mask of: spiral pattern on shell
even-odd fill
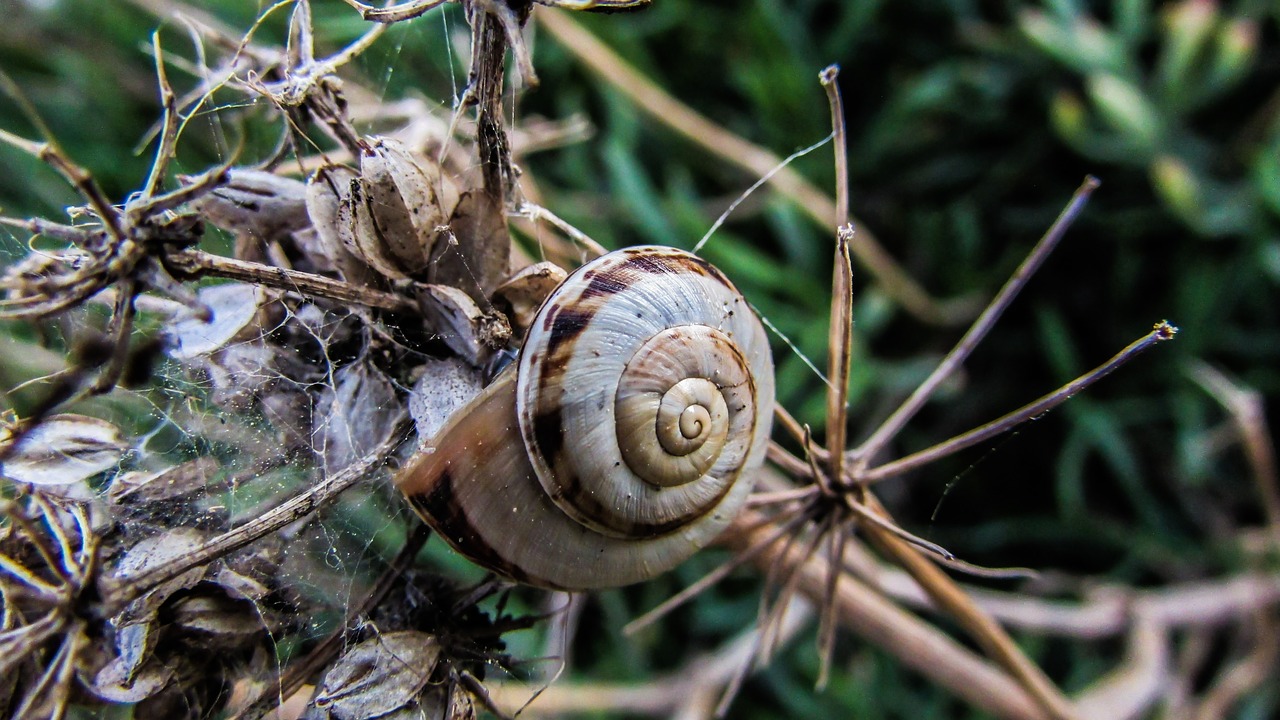
[[[692,254],[670,248],[640,247],[612,253],[585,265],[569,277],[539,311],[521,354],[517,383],[517,402],[521,432],[530,460],[551,501],[578,522],[602,534],[622,538],[646,538],[667,534],[699,521],[713,511],[732,517],[752,484],[737,482],[743,470],[761,463],[769,431],[773,400],[773,369],[762,327],[729,281],[712,265]]]
[[[764,461],[773,410],[773,368],[763,327],[726,277],[700,258],[673,248],[643,247],[610,253],[580,268],[556,288],[538,310],[514,368],[508,368],[445,425],[395,478],[411,505],[450,545],[473,561],[513,580],[542,587],[572,590],[622,586],[649,579],[677,565],[719,536],[735,517],[752,489],[753,471]]]

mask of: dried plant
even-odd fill
[[[617,708],[582,686],[548,682],[567,661],[569,639],[551,643],[550,659],[511,651],[509,634],[541,624],[571,632],[573,612],[526,589],[421,560],[430,533],[408,514],[386,476],[499,372],[563,267],[603,252],[599,244],[539,203],[539,179],[521,167],[526,154],[579,139],[582,125],[518,119],[503,86],[508,56],[525,87],[538,82],[528,38],[531,3],[462,0],[471,42],[467,85],[447,111],[377,97],[348,67],[400,25],[438,8],[442,0],[376,6],[345,0],[370,25],[346,47],[318,59],[309,0],[278,3],[241,33],[193,7],[137,0],[190,37],[191,58],[176,58],[151,36],[161,110],[151,167],[140,189],[115,202],[59,144],[12,81],[0,75],[38,139],[0,128],[0,141],[49,165],[84,201],[64,219],[4,218],[31,250],[5,271],[0,317],[67,340],[68,363],[7,391],[36,397],[6,417],[0,444],[6,497],[0,531],[1,707],[13,717],[65,717],[73,706],[131,703],[139,716],[360,718],[556,712],[571,707]],[[834,66],[820,76],[831,108],[838,188],[830,199],[776,156],[723,130],[666,95],[560,10],[539,11],[536,24],[670,125],[793,198],[832,232],[835,247],[824,441],[783,407],[757,497],[721,540],[733,558],[631,625],[636,631],[750,562],[764,582],[756,624],[718,654],[689,658],[684,672],[658,677],[641,689],[653,713],[724,714],[750,671],[764,665],[811,611],[818,616],[819,689],[838,673],[838,643],[860,636],[985,712],[1013,718],[1140,717],[1160,702],[1163,688],[1182,682],[1181,716],[1211,716],[1263,681],[1276,662],[1273,633],[1280,580],[1265,567],[1235,576],[1152,588],[1112,587],[1069,605],[1028,592],[1000,593],[959,583],[944,570],[982,578],[1026,577],[1030,571],[978,568],[900,527],[875,492],[877,485],[1033,421],[1177,331],[1164,321],[1094,370],[1002,417],[923,450],[885,461],[894,439],[963,364],[1067,231],[1098,183],[1090,177],[1001,291],[979,314],[971,300],[932,299],[850,215],[845,120]],[[863,267],[897,302],[924,321],[947,326],[977,316],[956,346],[858,446],[848,447],[855,266]],[[1067,696],[1009,636],[1008,628],[1081,639],[1126,634],[1129,657],[1086,691]],[[1211,366],[1197,364],[1192,375],[1231,412],[1274,532],[1278,511],[1274,453],[1260,399]],[[1199,633],[1228,620],[1248,636],[1210,690],[1193,703],[1191,678],[1206,665],[1192,657],[1175,669],[1168,639],[1176,631]],[[197,174],[174,174],[180,144],[204,113],[215,114],[224,160]],[[571,10],[630,10],[646,2],[557,0],[543,3]],[[94,402],[122,397],[146,418],[94,417]],[[978,648],[980,655],[909,608],[947,615]],[[341,526],[362,513],[376,536],[360,537]],[[284,8],[292,10],[278,46],[267,38]],[[194,78],[180,94],[169,81],[175,67]],[[530,263],[521,232],[550,263]],[[279,132],[274,146],[253,140],[265,127]],[[227,127],[239,128],[242,140],[225,145]],[[533,660],[552,669],[539,685]]]

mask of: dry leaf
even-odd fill
[[[440,645],[433,635],[415,631],[401,631],[376,636],[353,647],[329,669],[313,702],[314,707],[324,711],[335,720],[360,720],[380,716],[408,707],[424,688],[433,673],[440,654]]]
[[[117,582],[126,582],[130,576],[139,575],[172,562],[189,554],[204,543],[204,534],[192,528],[180,527],[141,540],[126,552],[112,573]],[[129,604],[115,619],[117,627],[133,624],[151,617],[172,593],[194,586],[206,575],[207,566],[199,566],[188,570],[158,585],[145,595]]]
[[[441,285],[421,285],[419,295],[419,303],[430,326],[441,338],[449,348],[475,366],[481,366],[491,351],[505,346],[510,338],[510,327],[504,315],[496,312],[486,313],[464,292],[457,288]]]
[[[472,190],[462,194],[448,222],[453,235],[449,242],[437,242],[432,252],[428,282],[461,288],[478,302],[484,302],[509,272],[511,241],[504,210],[500,203],[481,190]]]
[[[306,204],[306,185],[300,181],[263,171],[246,168],[234,168],[229,171],[227,181],[199,198],[191,205],[211,223],[231,232],[266,240],[304,229],[310,225]]]
[[[165,613],[171,613],[173,626],[191,633],[199,633],[211,648],[224,649],[238,649],[253,642],[266,631],[262,618],[242,601],[213,595],[196,595],[176,601]]]
[[[458,358],[438,359],[426,360],[422,367],[423,374],[413,386],[408,399],[409,412],[415,424],[420,444],[427,444],[453,413],[463,407],[481,391],[483,384],[480,371]]]
[[[334,375],[334,387],[325,387],[316,403],[316,426],[312,434],[312,447],[322,458],[325,471],[331,473],[339,471],[376,449],[396,430],[404,415],[405,409],[393,386],[383,373],[365,361],[358,361],[338,370]]]
[[[408,279],[424,271],[432,257],[432,250],[457,200],[452,184],[440,173],[439,168],[415,156],[400,142],[389,138],[369,138],[369,149],[361,158],[360,175],[350,187],[351,236],[347,241],[355,253],[384,275],[397,280]]]
[[[306,207],[319,241],[319,246],[332,265],[347,282],[360,285],[375,285],[379,277],[360,256],[354,239],[351,200],[351,185],[358,175],[352,170],[344,166],[325,166],[317,170],[308,181],[306,191]]]
[[[494,302],[498,305],[504,305],[510,309],[508,315],[513,324],[513,331],[516,337],[523,337],[529,329],[538,310],[546,298],[567,278],[567,272],[552,262],[540,262],[525,267],[498,286],[494,293]]]
[[[0,473],[11,480],[43,486],[58,496],[70,492],[77,499],[88,499],[94,495],[84,481],[115,466],[129,447],[116,426],[104,420],[76,414],[58,414],[47,418],[20,438],[10,456],[0,467]],[[0,430],[0,446],[10,438],[8,430]],[[74,488],[64,486],[80,485]]]
[[[118,656],[102,668],[87,685],[89,690],[95,695],[108,702],[123,703],[137,703],[155,694],[164,688],[173,679],[173,672],[158,662],[150,662],[139,668],[131,668],[126,660]]]
[[[267,299],[266,293],[254,284],[229,283],[202,288],[198,293],[199,300],[213,313],[208,323],[194,317],[182,319],[169,326],[166,333],[176,344],[169,354],[178,359],[189,359],[215,352],[237,339],[246,339],[255,335],[257,331],[254,321]]]

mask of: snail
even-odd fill
[[[578,590],[629,585],[664,573],[711,542],[731,522],[751,491],[754,472],[764,461],[775,399],[773,369],[765,333],[758,319],[724,274],[699,257],[670,247],[640,247],[613,252],[593,260],[569,275],[540,306],[515,362],[459,412],[398,473],[395,481],[420,516],[459,552],[481,566],[520,583],[554,589]]]

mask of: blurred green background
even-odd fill
[[[1070,591],[1086,575],[1142,587],[1242,570],[1239,531],[1264,522],[1260,502],[1239,448],[1224,440],[1225,412],[1188,376],[1192,362],[1204,360],[1265,395],[1274,421],[1280,376],[1280,10],[1274,2],[964,2],[825,0],[658,0],[640,13],[574,16],[668,92],[751,142],[784,156],[831,132],[817,71],[837,62],[848,116],[852,212],[929,291],[941,298],[993,295],[1088,173],[1103,181],[1083,217],[958,378],[916,419],[893,448],[897,454],[920,449],[1017,407],[1100,363],[1164,318],[1182,328],[1177,340],[1144,356],[1064,407],[1010,434],[879,488],[903,525],[976,563],[1044,569]],[[521,94],[516,117],[588,115],[598,132],[586,142],[532,156],[524,167],[546,193],[546,206],[609,247],[646,243],[692,246],[724,208],[756,179],[690,145],[600,81],[535,26],[531,41],[542,86]],[[148,37],[158,20],[126,2],[15,0],[0,27],[0,66],[33,102],[61,143],[118,200],[142,185],[151,158],[137,148],[158,114]],[[704,251],[803,353],[826,366],[832,234],[766,188],[737,210]],[[752,623],[758,586],[747,573],[635,643],[618,640],[617,627],[714,563],[714,554],[636,591],[602,593],[589,603],[577,656],[587,677],[640,681]],[[816,651],[801,641],[749,685],[733,716],[967,717],[973,712],[847,636],[833,687],[815,695]],[[922,323],[897,307],[856,272],[853,440],[859,439],[919,382],[964,330]],[[465,80],[465,28],[455,5],[393,30],[350,70],[388,99],[417,95],[445,111]],[[0,213],[56,217],[78,199],[55,174],[9,148],[0,148]],[[1079,688],[1118,661],[1119,646],[1025,639],[1033,654],[1068,691]],[[824,384],[780,343],[775,344],[781,402],[803,421],[822,426]],[[338,0],[315,1],[316,29],[324,53],[336,50],[365,29],[353,12]],[[196,173],[220,158],[217,134],[197,119],[185,135],[177,171]],[[234,27],[247,29],[263,6],[228,0],[202,4]],[[835,188],[829,146],[795,163],[819,188]],[[1237,718],[1273,715],[1277,689],[1269,688],[1236,707]],[[0,127],[33,138],[33,127],[6,96],[0,103]],[[194,57],[185,29],[169,21],[163,35],[169,54]],[[272,133],[254,129],[248,112],[249,155],[266,156]],[[262,42],[280,42],[287,13],[277,12],[259,31]],[[24,236],[4,230],[0,241],[7,262],[23,251]],[[170,71],[181,92],[191,76]]]

